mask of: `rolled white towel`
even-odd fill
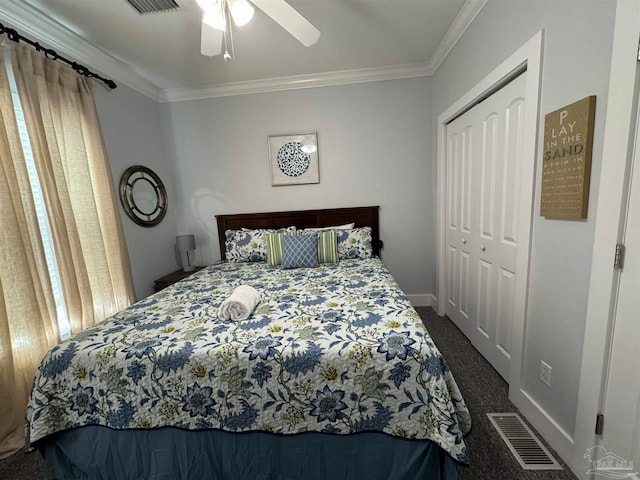
[[[248,319],[251,315],[256,306],[260,302],[261,297],[258,291],[252,287],[247,285],[241,285],[235,289],[229,298],[225,299],[218,309],[218,318],[225,320],[233,320],[235,321]]]

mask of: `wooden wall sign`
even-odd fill
[[[543,166],[542,171],[541,204],[540,214],[545,217],[575,219],[587,218],[592,152],[593,133],[595,113],[595,96],[590,96],[545,115]]]

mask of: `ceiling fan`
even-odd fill
[[[254,12],[252,4],[260,9],[305,46],[310,46],[316,43],[320,36],[320,31],[284,0],[222,0],[196,0],[202,11],[201,54],[208,56],[217,56],[224,52],[223,58],[226,62],[233,58],[233,40],[231,20],[238,27],[244,26],[252,19]]]

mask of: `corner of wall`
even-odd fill
[[[411,303],[415,307],[433,307],[435,310],[437,307],[437,302],[436,297],[432,294],[408,294],[407,297]]]

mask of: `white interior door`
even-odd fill
[[[516,258],[518,243],[518,199],[520,173],[523,151],[523,134],[526,76],[526,72],[448,124],[446,132],[446,260],[445,271],[447,294],[445,312],[505,379],[509,379],[513,314],[516,277]]]
[[[636,138],[635,157],[633,163],[624,239],[626,250],[624,266],[621,272],[615,316],[608,376],[604,406],[604,420],[601,444],[608,452],[627,461],[633,461],[633,465],[627,473],[635,472],[635,477],[629,476],[623,478],[639,478],[640,464],[640,135],[637,131]],[[613,473],[625,473],[624,469]]]

